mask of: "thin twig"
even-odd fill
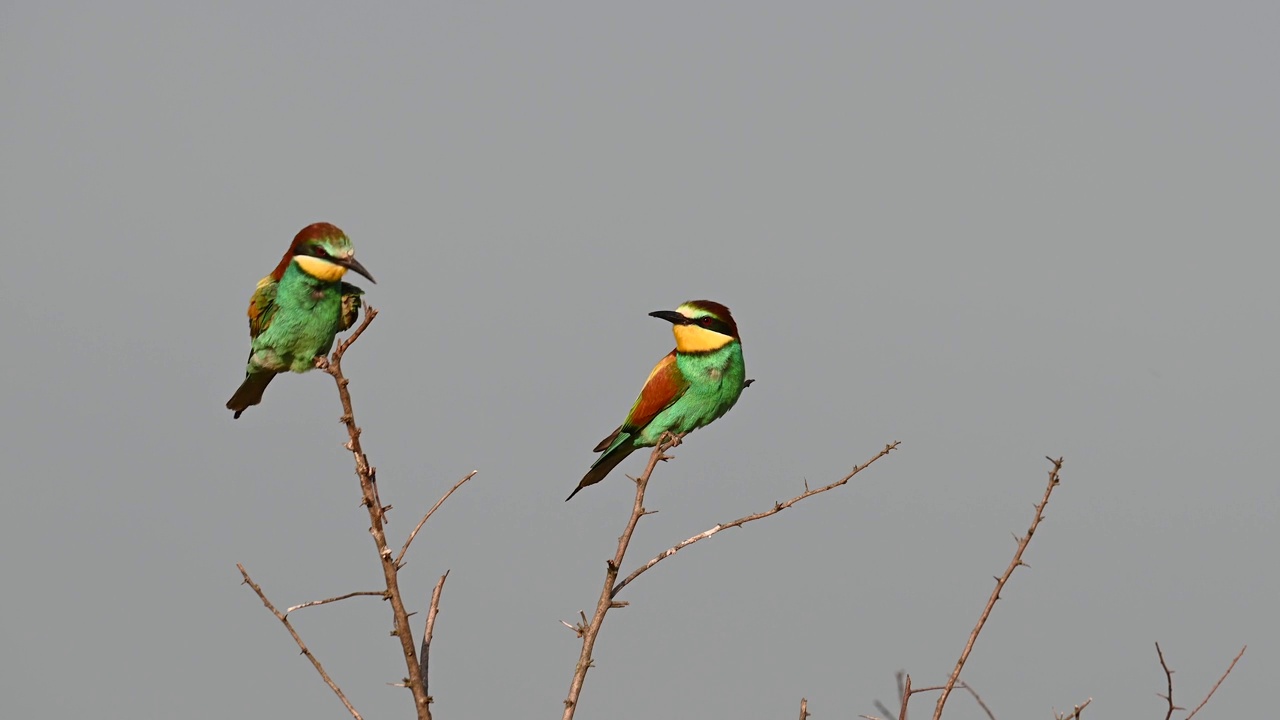
[[[807,709],[807,698],[802,698],[801,702],[799,720],[806,720],[811,716]]]
[[[1055,712],[1055,720],[1080,720],[1082,710],[1092,702],[1092,698],[1088,698],[1084,702],[1073,707],[1073,711],[1069,714],[1063,714],[1061,715]]]
[[[385,531],[386,511],[379,498],[376,481],[376,469],[370,465],[367,455],[363,452],[360,439],[361,431],[355,422],[348,385],[349,381],[342,373],[341,362],[345,353],[362,334],[379,313],[374,307],[367,307],[363,321],[352,334],[338,345],[327,362],[317,364],[335,379],[343,411],[340,419],[348,431],[349,441],[345,446],[353,455],[362,495],[362,503],[368,511],[370,522],[369,532],[374,542],[384,576],[387,595],[392,607],[394,624],[392,634],[399,640],[407,671],[403,684],[411,690],[414,698],[416,713],[419,720],[431,720],[430,699],[426,693],[408,616],[398,583],[398,567],[387,544]]]
[[[776,514],[807,498],[814,496],[844,485],[856,475],[881,458],[887,455],[901,444],[899,440],[885,446],[879,453],[863,464],[856,466],[842,479],[825,486],[811,490],[806,487],[806,491],[784,502],[777,502],[772,509],[742,517],[727,523],[720,524],[685,540],[662,552],[639,567],[624,579],[616,584],[612,590],[611,597],[615,597],[625,587],[649,569],[682,549],[716,534],[726,529],[743,526],[747,523]]]
[[[618,543],[614,557],[606,562],[606,576],[594,616],[588,624],[585,620],[585,613],[582,613],[584,622],[573,628],[582,640],[582,647],[572,680],[569,693],[564,702],[565,708],[562,720],[573,720],[587,671],[593,664],[592,651],[606,615],[611,608],[622,606],[626,603],[615,603],[612,599],[614,584],[633,533],[640,518],[646,514],[643,504],[645,492],[652,473],[658,462],[668,459],[666,451],[679,445],[682,438],[665,433],[651,454],[643,474],[635,479],[636,491],[632,512]]]
[[[429,677],[428,672],[430,647],[432,640],[435,621],[438,613],[443,586],[449,574],[447,569],[437,583],[432,594],[419,655],[420,659],[420,672],[422,679],[424,692],[428,693],[429,699]]]
[[[1221,684],[1232,671],[1239,660],[1247,648],[1246,644],[1235,657],[1232,661],[1227,669],[1210,690],[1208,694],[1195,709],[1190,712],[1184,720],[1190,720],[1203,708],[1218,689]]]
[[[407,538],[395,560],[396,566],[401,566],[404,557],[410,545],[413,541],[419,531],[434,513],[454,492],[478,473],[478,470],[473,470],[459,481],[441,497],[431,509],[427,512]]]
[[[944,706],[978,637],[996,602],[1000,597],[1000,593],[1016,568],[1025,564],[1022,560],[1022,556],[1040,522],[1052,491],[1057,487],[1063,462],[1062,458],[1047,458],[1053,466],[1049,473],[1048,483],[1041,503],[1036,506],[1033,520],[1025,536],[1020,539],[1012,560],[1002,576],[997,579],[995,587],[979,619],[972,631],[959,659],[944,688],[937,702],[932,720],[940,720]]]
[[[911,684],[911,679],[908,673],[903,684],[902,696],[900,703],[899,720],[907,720],[908,716],[908,705],[910,697],[912,693]]]
[[[237,563],[237,567],[242,574],[244,583],[250,586],[262,601],[265,607],[275,615],[280,622],[284,625],[299,647],[302,653],[313,665],[324,681],[335,694],[355,720],[362,720],[362,717],[356,710],[339,687],[327,673],[320,662],[305,644],[286,616],[277,609],[266,596],[261,587],[252,580],[242,564]]]
[[[1173,671],[1169,667],[1164,659],[1163,654],[1158,642],[1155,644],[1161,666],[1166,676],[1167,684],[1167,694],[1163,695],[1157,693],[1157,696],[1166,700],[1168,707],[1165,720],[1170,720],[1175,710],[1184,710],[1184,708],[1176,707],[1173,701],[1172,678]]]
[[[285,616],[297,610],[335,602],[358,596],[377,596],[385,599],[387,594],[385,590],[383,591],[361,591],[349,593],[342,595],[321,600],[311,601],[290,607],[285,612]]]
[[[975,700],[985,713],[990,720],[997,720],[989,707],[985,703],[976,691],[967,683],[963,681],[959,681],[957,684],[971,694]]]

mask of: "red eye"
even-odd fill
[[[700,317],[698,321],[702,327],[710,327],[712,323],[712,318],[708,316]]]

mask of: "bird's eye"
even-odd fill
[[[329,254],[320,246],[311,246],[311,253],[314,257],[321,258],[328,258]]]
[[[711,327],[713,320],[710,316],[704,316],[700,318],[699,317],[698,322],[702,327],[707,328]]]

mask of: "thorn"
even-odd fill
[[[613,609],[626,607],[629,605],[629,601],[612,601],[610,604],[610,608]]]

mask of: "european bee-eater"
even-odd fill
[[[350,269],[375,282],[369,273],[355,258],[351,242],[340,229],[330,223],[314,223],[299,232],[275,269],[258,283],[247,308],[252,344],[244,381],[226,405],[238,418],[247,407],[258,404],[266,387],[277,373],[289,371],[303,373],[315,367],[316,358],[327,355],[338,332],[352,326],[360,311],[362,289],[341,280]]]
[[[736,402],[746,384],[744,362],[737,326],[727,307],[708,299],[685,302],[675,311],[656,311],[648,314],[672,322],[676,348],[655,365],[623,424],[598,444],[593,451],[602,453],[566,501],[583,488],[600,481],[636,448],[656,446],[664,432],[682,435],[704,426],[724,415]]]

